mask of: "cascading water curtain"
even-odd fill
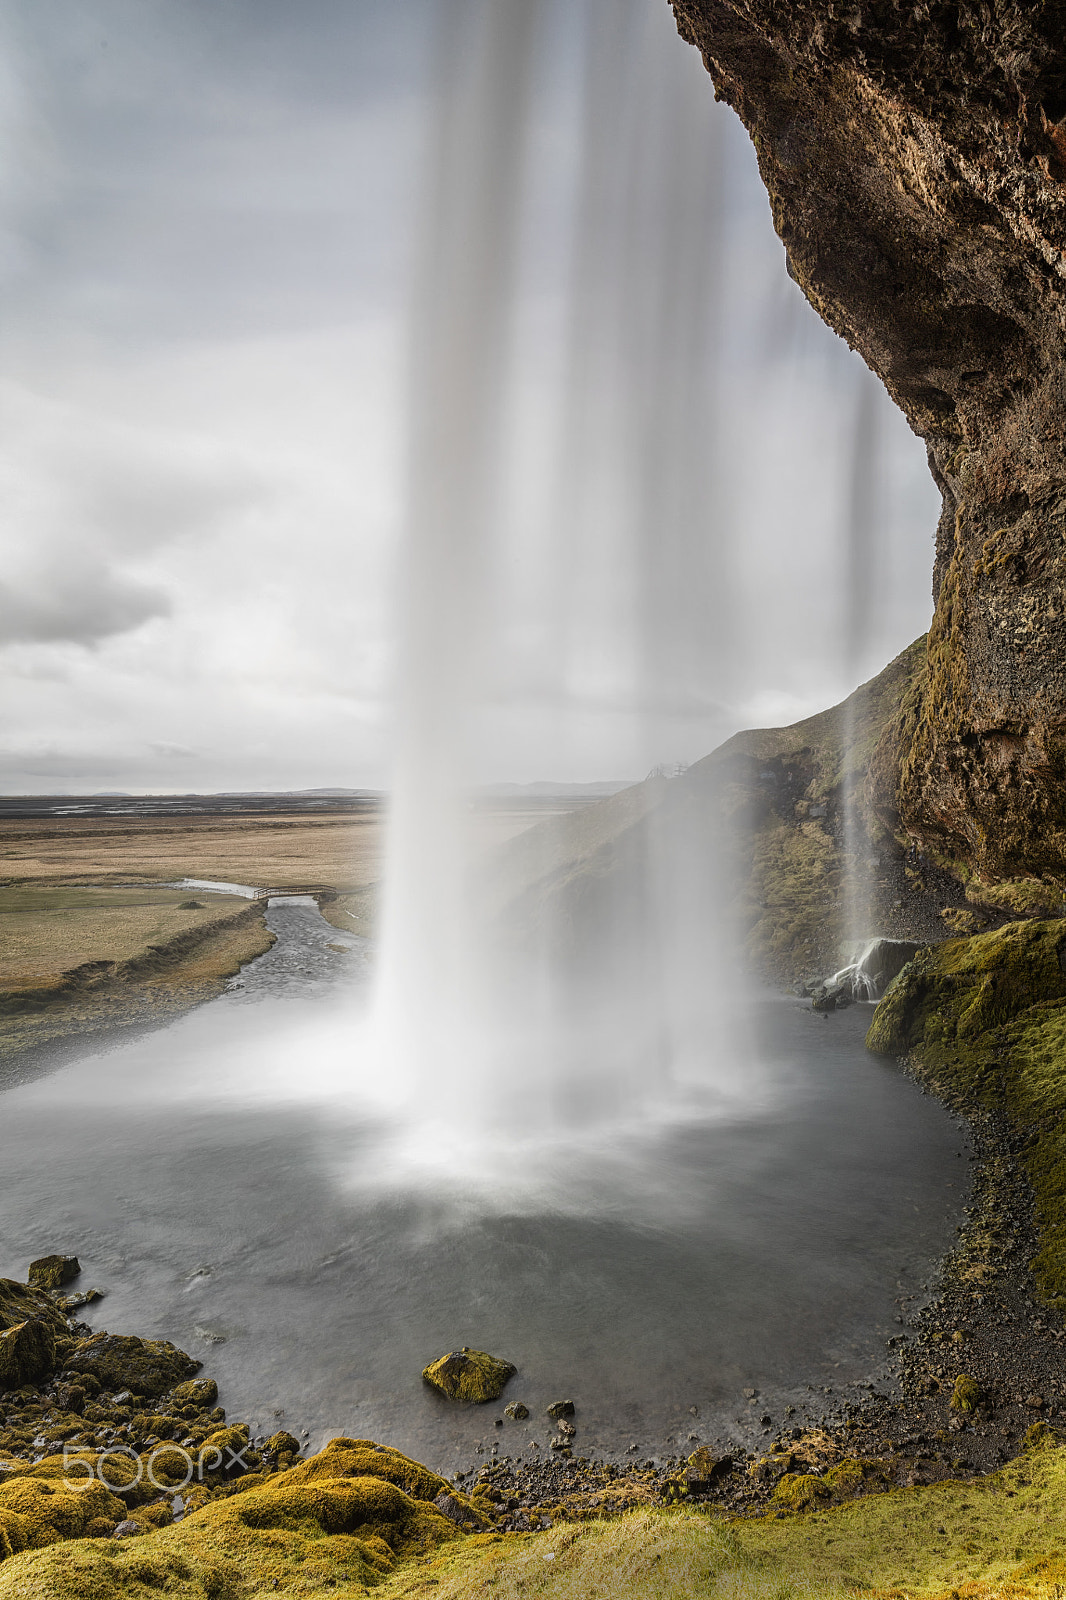
[[[436,83],[429,169],[422,205],[410,334],[406,539],[399,582],[399,635],[396,704],[397,745],[392,788],[377,1018],[380,1048],[387,1052],[388,1068],[416,1087],[425,1073],[467,1064],[480,1011],[469,901],[468,793],[473,773],[471,719],[482,669],[494,516],[498,513],[507,364],[533,57],[541,9],[538,0],[447,0],[439,6],[435,54]]]
[[[500,749],[553,725],[559,750],[615,718],[629,728],[629,758],[639,775],[715,704],[718,678],[731,662],[738,616],[715,464],[720,180],[713,97],[699,56],[678,38],[669,9],[650,0],[448,0],[439,10],[436,107],[412,320],[407,537],[401,579],[396,751],[377,1018],[381,1045],[414,1092],[462,1073],[464,1115],[488,1109],[537,1121],[632,1108],[693,1062],[721,1051],[724,959],[712,810],[657,780],[633,806],[633,826],[604,841],[601,870],[569,880],[555,833],[543,833],[545,860],[510,904],[472,830],[469,795]]]

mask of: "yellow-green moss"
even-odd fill
[[[787,1473],[778,1482],[774,1490],[774,1500],[795,1511],[802,1511],[828,1499],[831,1494],[831,1490],[820,1476],[809,1474]]]
[[[484,1403],[498,1398],[507,1382],[517,1371],[515,1365],[484,1352],[464,1347],[458,1351],[451,1352],[439,1358],[424,1369],[422,1375],[426,1382],[449,1398],[465,1402]]]
[[[872,1463],[840,1463],[821,1479],[782,1480],[773,1516],[752,1520],[713,1518],[692,1509],[644,1509],[605,1523],[562,1524],[537,1535],[463,1534],[430,1503],[448,1485],[425,1467],[367,1441],[340,1439],[302,1466],[203,1507],[178,1523],[126,1540],[64,1537],[61,1528],[113,1523],[121,1502],[92,1503],[30,1474],[0,1492],[0,1600],[146,1600],[162,1592],[195,1600],[257,1600],[268,1595],[328,1592],[345,1600],[374,1589],[386,1600],[418,1596],[457,1600],[485,1592],[500,1600],[591,1600],[592,1596],[691,1600],[711,1593],[748,1600],[780,1600],[796,1592],[836,1599],[868,1591],[891,1597],[948,1595],[1052,1600],[1066,1576],[1066,1537],[1060,1517],[1066,1494],[1066,1450],[1048,1442],[1046,1428],[1032,1450],[1003,1471],[978,1482],[950,1482],[830,1503],[828,1496],[861,1491]],[[133,1517],[146,1529],[165,1513],[150,1506]],[[30,1527],[41,1543],[20,1545]],[[806,1506],[802,1515],[790,1514],[791,1499]]]
[[[399,1453],[362,1440],[338,1439],[312,1460],[273,1477],[245,1479],[229,1497],[213,1500],[175,1525],[165,1496],[131,1511],[99,1484],[73,1471],[71,1490],[59,1478],[61,1459],[42,1464],[0,1487],[0,1551],[7,1538],[9,1559],[0,1564],[0,1596],[100,1600],[158,1592],[234,1600],[237,1596],[327,1588],[336,1593],[361,1593],[379,1582],[399,1561],[419,1556],[463,1535],[431,1502],[445,1492],[466,1511],[470,1504],[440,1477]],[[141,1531],[129,1540],[80,1539],[93,1522],[102,1536],[122,1520],[132,1520]],[[132,1473],[130,1458],[110,1458],[108,1472],[124,1460]],[[196,1490],[186,1496],[195,1505]]]
[[[1004,1025],[1038,1003],[1066,997],[1066,975],[1060,955],[1066,947],[1066,923],[1033,921],[1010,924],[994,932],[942,943],[921,950],[890,987],[877,1008],[867,1038],[868,1047],[880,1053],[899,1054],[913,1047],[968,1045],[990,1030]]]
[[[972,1414],[981,1400],[981,1390],[976,1380],[965,1374],[960,1374],[955,1382],[950,1404],[953,1411],[963,1414]]]
[[[966,889],[966,897],[972,904],[1006,912],[1019,918],[1047,918],[1057,914],[1064,898],[1062,888],[1053,882],[1029,877],[985,884],[971,880]]]

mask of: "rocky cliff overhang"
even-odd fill
[[[672,0],[681,34],[701,51],[718,97],[733,106],[752,136],[791,274],[816,310],[875,370],[928,448],[931,469],[943,496],[934,570],[935,617],[929,640],[928,667],[874,765],[872,799],[894,831],[989,877],[1066,872],[1066,3],[909,4],[903,1]]]

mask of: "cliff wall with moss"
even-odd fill
[[[717,95],[736,111],[752,136],[790,272],[814,308],[876,371],[928,448],[930,468],[943,496],[933,580],[936,608],[925,669],[899,713],[874,770],[873,800],[889,827],[988,880],[1040,875],[1060,885],[1066,869],[1066,432],[1066,5],[1062,0],[848,0],[671,0],[681,34],[701,51]]]

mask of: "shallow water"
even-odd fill
[[[642,1116],[548,1142],[454,1142],[432,1127],[418,1140],[385,1109],[338,1096],[322,1062],[351,1053],[352,1017],[336,1008],[337,977],[366,969],[366,944],[327,927],[310,901],[271,904],[277,946],[245,971],[240,988],[167,1029],[81,1061],[0,1098],[0,1166],[5,1182],[0,1274],[23,1277],[29,1259],[51,1250],[75,1251],[106,1301],[90,1309],[93,1326],[168,1338],[202,1357],[233,1417],[309,1432],[314,1445],[335,1433],[381,1438],[447,1471],[496,1440],[507,1453],[549,1436],[542,1410],[558,1397],[576,1401],[581,1453],[658,1455],[692,1448],[689,1435],[758,1438],[764,1410],[780,1425],[786,1400],[799,1407],[875,1376],[903,1296],[919,1292],[952,1239],[967,1181],[960,1127],[892,1067],[861,1048],[869,1011],[860,1007],[824,1020],[796,1001],[767,997],[752,1004],[761,1071],[751,1103],[690,1095],[662,1117]],[[504,1396],[527,1401],[531,1422],[492,1427],[500,1406],[455,1408],[420,1383],[423,1364],[459,1344],[491,1349],[520,1367]]]

